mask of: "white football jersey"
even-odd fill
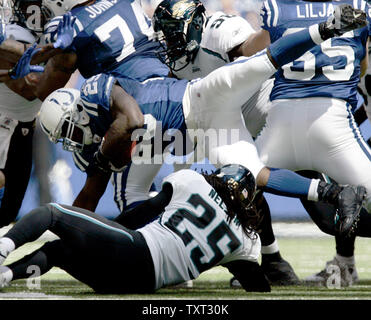
[[[246,236],[236,221],[227,223],[226,207],[221,198],[199,173],[192,170],[182,170],[172,174],[165,178],[163,183],[170,183],[173,188],[173,194],[170,202],[159,219],[137,230],[142,233],[149,247],[154,263],[157,289],[167,285],[181,283],[198,277],[202,272],[215,266],[236,260],[247,260],[257,262],[261,246],[260,240],[257,235],[252,239]]]
[[[230,62],[228,55],[228,52],[245,41],[249,36],[255,32],[251,25],[244,19],[242,17],[233,15],[228,15],[222,12],[217,12],[210,16],[209,16],[203,32],[200,48],[194,61],[183,69],[174,73],[178,78],[192,80],[196,78],[204,77],[214,70]],[[180,67],[185,62],[179,61],[176,66],[176,69]]]
[[[41,100],[37,99],[30,101],[24,98],[17,94],[7,87],[5,83],[0,83],[0,114],[5,115],[10,118],[16,120],[26,122],[32,121],[36,116],[39,110],[41,105]],[[11,24],[6,26],[6,34],[7,38],[16,40],[21,41],[27,43],[32,43],[35,41],[35,37],[26,29],[19,26],[15,24]]]
[[[216,69],[230,62],[228,55],[229,51],[246,41],[251,34],[256,33],[253,28],[243,17],[232,15],[228,15],[222,12],[217,12],[208,18],[206,25],[203,32],[200,48],[194,60],[182,69],[174,73],[178,78],[183,79],[191,80],[204,77]],[[267,113],[271,105],[269,98],[271,90],[273,86],[273,78],[264,83],[259,91],[241,107],[246,126],[251,135],[255,138],[264,126]],[[181,68],[185,61],[181,59],[177,61],[175,69]]]

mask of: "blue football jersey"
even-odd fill
[[[110,98],[113,85],[117,82],[124,90],[135,98],[141,110],[144,115],[148,115],[157,123],[154,125],[161,125],[161,132],[164,133],[168,130],[170,135],[172,130],[179,130],[184,138],[186,137],[186,127],[184,118],[182,101],[188,81],[171,78],[154,78],[141,82],[125,78],[116,78],[108,74],[101,74],[89,78],[84,84],[81,89],[81,95],[82,105],[89,115],[90,119],[89,125],[92,130],[93,136],[93,144],[85,146],[82,153],[75,153],[73,157],[76,165],[80,170],[88,172],[92,162],[93,156],[113,120],[110,113]],[[162,143],[164,149],[171,141]]]
[[[146,16],[139,0],[100,0],[89,6],[78,7],[71,10],[72,15],[76,17],[74,39],[70,49],[77,53],[77,67],[84,78],[89,78],[94,75],[111,72],[117,76],[125,76],[142,81],[150,77],[165,76],[169,73],[168,67],[157,58],[157,52],[160,48],[159,43],[153,39],[153,30],[150,19]],[[55,40],[56,26],[62,17],[58,17],[47,27],[45,36],[48,41]]]
[[[357,86],[360,79],[360,64],[367,53],[366,44],[369,34],[368,26],[344,34],[343,36],[330,39],[315,47],[296,60],[280,68],[275,75],[275,84],[271,94],[271,100],[310,97],[331,97],[346,100],[355,108],[357,104]],[[336,5],[347,3],[366,12],[368,20],[370,21],[370,8],[364,0],[344,0],[333,2],[316,2],[297,0],[266,0],[263,4],[261,12],[262,22],[262,28],[269,32],[272,43],[278,39],[288,34],[299,31],[311,25],[325,21],[333,12]]]

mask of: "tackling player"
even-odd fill
[[[206,9],[200,0],[163,0],[155,9],[152,20],[157,37],[164,49],[160,53],[160,57],[168,66],[177,78],[190,80],[205,76],[214,70],[232,61],[241,56],[250,56],[267,47],[268,43],[254,41],[255,31],[247,21],[239,16],[216,12],[209,16],[206,15]],[[263,196],[259,207],[266,211],[261,226],[260,236],[262,243],[262,267],[271,283],[275,285],[289,285],[298,284],[299,280],[289,263],[281,257],[278,245],[273,232],[268,204]],[[269,96],[273,83],[273,79],[269,79],[263,83],[262,87],[242,106],[242,112],[247,129],[253,138],[257,136],[264,124],[266,115],[270,105]],[[238,286],[232,278],[231,285]]]
[[[225,266],[239,280],[246,291],[270,292],[270,287],[258,263],[258,258],[260,251],[260,240],[255,231],[259,218],[254,202],[256,184],[250,171],[240,165],[226,165],[209,175],[202,175],[190,170],[182,170],[171,175],[164,179],[162,190],[156,197],[143,203],[124,216],[121,222],[126,224],[129,228],[83,209],[52,203],[35,209],[23,217],[0,240],[0,264],[14,250],[24,244],[35,240],[49,229],[60,238],[45,244],[39,249],[21,259],[6,266],[0,266],[0,287],[4,287],[12,281],[29,277],[27,270],[30,265],[39,267],[41,275],[47,272],[54,266],[58,266],[99,293],[149,293],[168,285],[172,285],[195,279],[203,272],[217,265]],[[143,220],[146,226],[136,230],[138,217]],[[159,218],[149,224],[151,218]]]

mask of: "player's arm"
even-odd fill
[[[134,144],[131,140],[132,134],[135,129],[142,128],[144,124],[144,117],[136,100],[121,87],[118,85],[114,85],[111,92],[110,101],[110,110],[113,121],[106,133],[98,152],[96,155],[97,162],[108,169],[109,168],[114,171],[122,171],[122,168],[131,161],[131,151]]]
[[[231,62],[238,57],[243,56],[251,56],[260,51],[268,47],[271,44],[269,32],[261,28],[261,30],[257,32],[250,35],[248,39],[238,46],[237,46],[228,52],[229,58]]]
[[[1,67],[0,76],[0,81],[5,82],[9,80],[14,80],[24,78],[28,74],[32,72],[43,72],[44,68],[40,66],[36,65],[32,65],[30,64],[33,57],[40,49],[36,49],[36,44],[35,44],[25,51],[25,52],[14,66],[7,61],[3,59],[0,60],[0,69]],[[8,68],[11,66],[13,67],[7,70],[4,68]]]
[[[236,261],[229,262],[223,265],[225,267],[233,274],[240,283],[243,288],[248,292],[270,292],[271,288],[260,265],[256,262],[245,260],[234,260]]]
[[[36,96],[42,101],[52,92],[60,88],[65,86],[68,81],[76,68],[76,63],[77,57],[75,53],[71,52],[64,52],[64,53],[56,55],[49,59],[46,65],[43,73],[31,73],[26,76],[27,83],[33,91]]]
[[[24,78],[20,78],[22,79],[12,80],[14,79],[6,80],[4,81],[5,85],[10,89],[17,94],[21,96],[29,101],[33,101],[33,100],[37,99],[37,97],[34,93],[29,87]]]
[[[106,189],[109,180],[111,175],[111,173],[104,172],[99,170],[95,170],[95,171],[87,176],[86,181],[83,187],[74,201],[72,206],[74,206],[89,210],[94,212],[98,204]]]
[[[173,192],[172,187],[170,183],[166,183],[161,190],[156,196],[145,201],[133,208],[129,210],[123,212],[115,218],[115,221],[128,228],[134,230],[144,226],[152,221],[157,218],[160,214],[164,212],[165,208],[169,203],[171,199]]]
[[[71,45],[73,40],[74,29],[73,28],[76,18],[72,16],[70,12],[64,14],[62,19],[58,25],[57,30],[57,38],[55,42],[50,44],[42,45],[37,46],[37,50],[33,56],[32,63],[37,64],[48,61],[52,56],[62,53],[64,49],[65,49]],[[18,62],[21,57],[32,44],[25,44],[11,39],[7,39],[1,43],[0,48],[0,57],[14,64]]]

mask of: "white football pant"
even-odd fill
[[[233,163],[241,164],[250,170],[256,179],[258,174],[265,165],[260,159],[253,140],[245,125],[241,110],[241,106],[259,89],[263,82],[271,77],[276,70],[267,56],[266,50],[251,57],[240,57],[234,62],[217,69],[204,78],[191,81],[188,85],[183,100],[183,106],[188,132],[192,139],[193,132],[197,130],[204,133],[197,136],[197,144],[196,148],[202,145],[204,153],[197,150],[198,160],[202,159],[201,155],[209,159],[212,164],[217,167]]]
[[[287,168],[293,170],[312,170],[325,173],[340,184],[362,185],[368,190],[366,209],[371,213],[371,150],[362,137],[358,127],[346,102],[338,99],[324,98],[306,98],[304,99],[294,99],[276,100],[272,102],[272,107],[269,112],[266,121],[266,125],[255,142],[262,160],[269,167]]]

